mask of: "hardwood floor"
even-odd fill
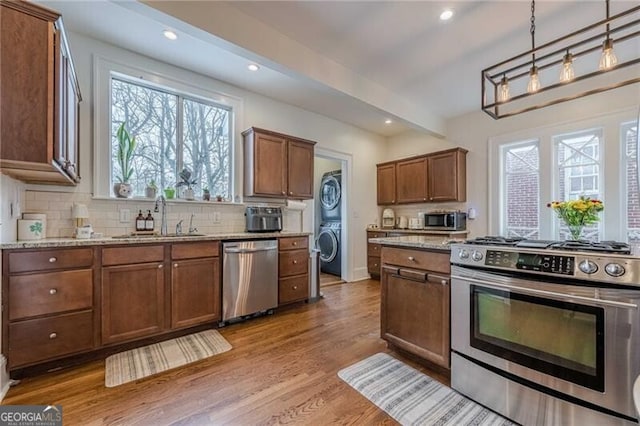
[[[345,282],[338,276],[326,273],[321,272],[320,275],[320,287],[323,287],[332,285],[341,284]]]
[[[323,290],[325,298],[314,304],[302,304],[275,314],[222,328],[219,332],[234,346],[230,351],[196,363],[114,388],[104,387],[104,361],[96,361],[82,366],[25,379],[18,385],[10,389],[2,404],[62,404],[64,425],[164,425],[168,424],[185,425],[227,424],[238,425],[269,424],[396,424],[391,418],[337,377],[339,370],[377,352],[387,352],[446,384],[449,378],[430,370],[388,349],[379,336],[380,281],[370,280],[328,287]]]

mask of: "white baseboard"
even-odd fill
[[[0,402],[3,400],[5,396],[9,389],[11,382],[6,366],[7,362],[5,356],[0,354]]]
[[[359,281],[363,280],[370,279],[370,276],[368,272],[368,268],[366,267],[363,267],[359,268],[355,268],[353,271],[353,275],[351,280],[349,281],[352,282]]]

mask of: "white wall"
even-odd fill
[[[488,144],[489,138],[518,133],[526,130],[579,121],[620,110],[631,108],[637,108],[640,103],[640,84],[631,86],[591,96],[504,119],[494,120],[482,111],[478,111],[452,119],[447,122],[446,140],[440,140],[415,133],[409,133],[390,139],[387,156],[394,159],[448,148],[452,146],[460,146],[469,150],[467,157],[467,202],[443,206],[465,209],[475,207],[479,216],[476,220],[467,222],[471,237],[489,234],[489,220],[491,213],[488,196],[490,189],[488,185]],[[443,205],[426,204],[409,207],[399,208],[400,214],[410,214],[423,207],[432,208],[439,208]]]
[[[350,277],[366,274],[366,223],[370,222],[369,212],[376,210],[375,164],[384,160],[386,153],[385,138],[336,120],[289,105],[193,72],[145,57],[109,44],[75,33],[69,33],[69,41],[83,99],[80,111],[80,146],[82,183],[74,188],[27,185],[27,201],[34,210],[54,210],[60,212],[59,222],[47,223],[48,236],[69,236],[74,226],[68,213],[73,200],[82,200],[88,204],[95,230],[110,235],[133,230],[133,222],[126,224],[119,223],[118,209],[128,208],[134,213],[140,208],[149,209],[150,203],[143,200],[97,200],[92,198],[93,179],[92,174],[94,131],[96,123],[92,112],[96,108],[92,83],[94,74],[93,65],[96,56],[135,67],[149,70],[173,79],[204,87],[212,91],[217,91],[241,100],[242,106],[238,116],[241,130],[254,126],[281,132],[316,141],[316,147],[354,157],[350,183],[352,204],[350,228],[348,232],[351,272]],[[214,210],[222,213],[223,221],[218,226],[231,226],[233,231],[243,230],[242,206],[222,203],[198,204],[176,203],[169,206],[169,227],[195,209],[200,221],[198,227],[205,232],[215,232],[218,228],[207,225]],[[285,229],[294,231],[302,228],[303,213],[290,211],[285,219]]]

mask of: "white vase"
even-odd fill
[[[115,183],[113,187],[114,193],[118,198],[128,198],[132,196],[132,188],[131,184],[119,182],[120,183]]]

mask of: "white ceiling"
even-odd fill
[[[215,1],[42,1],[45,5],[62,13],[67,28],[148,56],[195,71],[303,108],[326,115],[382,135],[390,136],[412,128],[442,136],[445,119],[480,109],[480,73],[482,69],[530,49],[530,2],[526,1]],[[576,0],[554,1],[539,0],[536,4],[536,42],[540,44],[604,18],[605,1]],[[637,1],[612,0],[611,15],[638,5]],[[165,27],[178,31],[179,39],[170,43],[160,34]],[[439,21],[438,16],[445,7],[454,10],[454,17],[448,22]],[[249,72],[245,66],[253,60],[263,67],[256,73]],[[395,121],[390,125],[383,124],[386,117]]]

